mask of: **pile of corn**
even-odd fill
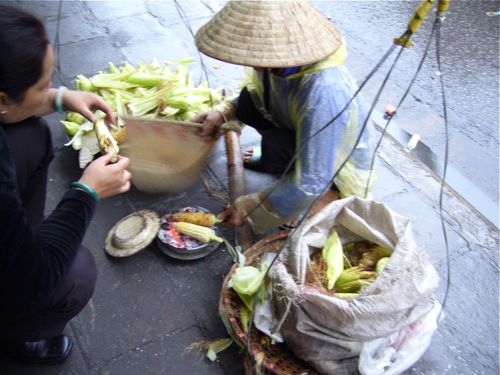
[[[330,233],[326,241],[320,254],[314,256],[308,266],[306,273],[306,282],[319,288],[333,292],[337,297],[344,298],[356,298],[363,287],[370,285],[383,270],[392,253],[390,249],[364,241],[342,244],[334,227]]]
[[[117,143],[122,143],[125,139],[124,118],[128,116],[149,119],[159,118],[180,121],[188,121],[199,113],[209,111],[222,100],[221,90],[210,89],[206,82],[199,85],[194,84],[188,69],[188,65],[192,60],[159,63],[155,60],[150,64],[139,64],[135,67],[127,62],[118,67],[110,62],[106,72],[100,72],[90,78],[80,74],[76,78],[76,90],[94,92],[106,101],[113,109],[117,122],[110,130]],[[78,113],[68,112],[66,119],[61,122],[66,132],[73,139],[65,145],[71,145],[76,150],[86,147],[93,154],[98,152],[94,146],[86,144],[93,139],[85,136],[93,132],[93,125]],[[96,115],[103,117],[103,113],[99,110]]]

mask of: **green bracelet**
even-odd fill
[[[92,188],[80,182],[72,182],[70,185],[71,188],[74,188],[82,190],[89,194],[95,199],[96,203],[100,201],[100,198],[96,191]]]
[[[62,86],[61,86],[57,89],[54,103],[56,111],[62,114],[65,113],[62,102],[63,100],[63,93],[66,89],[66,87]]]

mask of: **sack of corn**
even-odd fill
[[[391,361],[373,373],[373,365],[380,364],[381,358],[370,362],[370,369],[358,364],[358,358],[366,345],[386,339],[388,348],[393,344],[391,340],[414,328],[425,316],[432,316],[435,322],[437,301],[433,297],[439,281],[437,273],[425,253],[415,244],[409,219],[395,213],[383,204],[355,197],[351,197],[333,202],[301,225],[290,238],[270,272],[273,292],[272,301],[274,317],[273,330],[281,333],[287,345],[296,356],[310,363],[321,373],[347,374],[357,369],[363,374],[375,374],[390,373]],[[322,285],[314,283],[309,274],[313,263],[318,260],[318,256],[322,256],[325,281]],[[342,246],[347,248],[354,243],[366,243],[372,250],[360,252],[354,260],[349,258],[349,251],[342,252]],[[434,329],[425,333],[428,345]],[[400,345],[405,345],[404,340],[412,340],[412,335],[406,335]],[[408,369],[418,357],[406,363]]]

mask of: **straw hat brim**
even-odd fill
[[[198,49],[205,54],[219,60],[235,64],[256,67],[279,68],[306,65],[319,61],[335,52],[341,44],[341,36],[330,21],[305,0],[268,1],[231,1],[222,8],[212,19],[198,30],[195,39]]]
[[[156,213],[150,210],[141,210],[125,217],[118,222],[108,233],[105,242],[105,251],[110,255],[114,257],[127,257],[133,255],[147,247],[155,238],[160,228],[160,218]]]

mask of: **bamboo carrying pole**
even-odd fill
[[[227,166],[230,201],[233,203],[235,199],[242,195],[246,195],[246,187],[244,169],[239,136],[234,130],[225,131],[225,140],[227,159]],[[244,226],[235,228],[236,241],[243,251],[251,247],[253,243],[251,227],[246,223]]]

